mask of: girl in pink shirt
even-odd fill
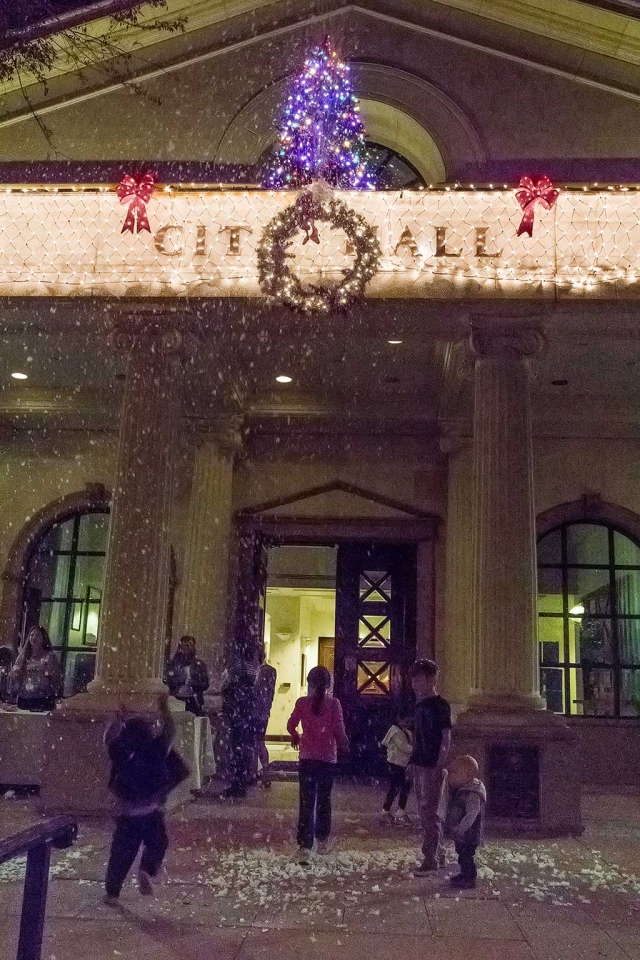
[[[308,863],[315,841],[317,854],[325,853],[331,826],[331,793],[337,760],[338,748],[345,751],[349,748],[340,702],[328,693],[331,683],[331,675],[325,667],[318,666],[311,669],[307,679],[309,695],[298,699],[287,725],[293,747],[300,749],[299,774],[299,816],[297,837],[301,863]],[[302,724],[302,735],[296,729]]]

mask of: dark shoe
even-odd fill
[[[228,786],[220,795],[220,799],[242,799],[246,797],[246,789],[241,787],[233,786]]]
[[[423,877],[438,871],[440,864],[436,861],[432,861],[424,860],[422,863],[414,872],[414,877]]]
[[[450,886],[459,889],[475,889],[476,885],[476,880],[472,877],[466,877],[461,874],[459,874],[451,878],[450,882]]]

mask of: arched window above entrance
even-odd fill
[[[582,519],[572,510],[572,518],[546,530],[538,540],[538,619],[541,669],[541,689],[549,708],[555,712],[580,716],[636,717],[640,715],[640,540],[621,529],[607,517],[591,517],[587,510]]]

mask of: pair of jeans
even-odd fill
[[[305,849],[313,849],[314,839],[322,842],[328,839],[331,828],[331,794],[335,772],[335,764],[328,762],[303,759],[299,761],[299,816],[297,836],[298,845]]]
[[[142,844],[143,851],[139,868],[154,877],[161,867],[168,845],[168,839],[163,812],[158,810],[152,813],[140,816],[121,816],[116,819],[116,826],[112,842],[106,877],[106,891],[109,896],[118,897],[128,873]]]
[[[406,768],[397,764],[389,762],[388,765],[389,787],[383,806],[384,811],[389,812],[396,797],[399,794],[398,806],[401,811],[405,810],[411,786],[410,782],[406,775]]]
[[[422,847],[423,861],[431,867],[437,867],[443,855],[442,843],[443,797],[445,780],[443,768],[439,767],[429,767],[415,766],[414,787],[424,837]]]
[[[459,863],[461,876],[469,880],[475,880],[477,876],[477,870],[474,857],[477,849],[477,844],[462,840],[455,842],[455,848]]]

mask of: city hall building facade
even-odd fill
[[[0,223],[1,643],[15,651],[33,623],[48,628],[64,674],[61,704],[35,737],[45,748],[35,776],[45,808],[99,809],[106,803],[99,740],[106,718],[121,702],[146,710],[161,688],[165,659],[179,635],[193,634],[217,694],[223,665],[264,645],[279,677],[268,734],[276,754],[285,741],[285,722],[312,665],[329,667],[351,729],[353,770],[371,770],[381,731],[407,696],[407,667],[417,655],[435,657],[441,666],[441,688],[456,710],[455,748],[475,751],[494,790],[493,817],[555,832],[579,830],[579,787],[633,784],[640,768],[640,337],[640,101],[638,20],[605,4],[538,0],[513,5],[442,0],[413,4],[253,5],[176,2],[170,8],[187,16],[183,34],[127,33],[123,42],[145,44],[132,60],[145,95],[59,67],[45,100],[35,87],[31,99],[64,161],[56,157],[11,81],[2,89]],[[257,268],[267,226],[296,196],[258,187],[291,78],[326,33],[349,61],[381,190],[338,195],[375,230],[381,258],[362,300],[341,311],[303,311],[264,297]],[[354,261],[349,239],[323,222],[317,247],[294,243],[292,267],[307,285],[336,283]],[[154,175],[146,232],[121,232],[126,213],[116,184],[147,171]],[[531,234],[517,232],[524,212],[516,190],[526,176],[534,189],[545,175],[554,194],[531,205]],[[4,745],[34,744],[32,717],[0,712]]]

